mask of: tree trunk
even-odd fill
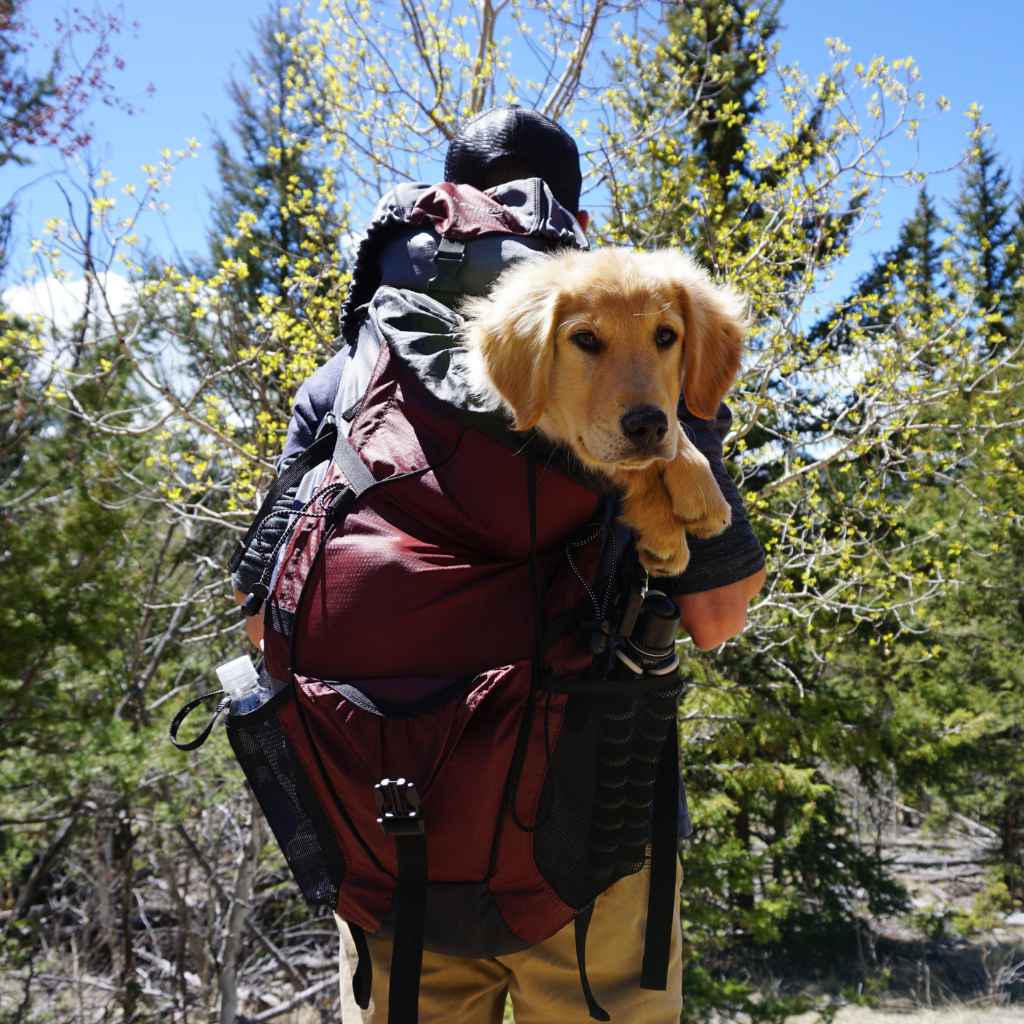
[[[231,902],[227,918],[219,981],[221,1000],[219,1024],[235,1024],[238,1011],[238,979],[237,974],[242,935],[251,902],[260,850],[263,844],[263,833],[261,813],[250,793],[249,797],[250,813],[249,838],[242,852],[236,873]]]
[[[130,810],[126,802],[118,807],[112,845],[112,867],[115,872],[120,936],[120,988],[124,1024],[128,1024],[135,1019],[140,988],[136,973],[134,946],[133,907],[134,895],[134,835]]]
[[[13,914],[14,921],[25,917],[33,903],[40,887],[45,881],[64,847],[79,818],[75,815],[65,821],[58,829],[55,835],[37,861],[18,897]]]

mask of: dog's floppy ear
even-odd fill
[[[722,399],[734,381],[740,367],[743,334],[747,326],[744,300],[730,288],[714,284],[708,273],[687,257],[675,252],[670,259],[671,273],[686,324],[683,366],[683,392],[687,408],[695,415],[707,419],[715,418]]]
[[[471,349],[475,349],[485,376],[512,410],[517,431],[531,430],[543,415],[547,402],[557,326],[558,290],[551,278],[546,259],[539,258],[520,262],[501,275],[487,297],[473,299],[466,303],[462,311],[466,321],[462,332]]]

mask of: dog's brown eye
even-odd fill
[[[601,351],[602,345],[600,341],[592,331],[584,330],[575,332],[570,337],[570,341],[582,350],[589,353],[597,353]]]
[[[655,338],[657,347],[662,349],[671,347],[675,342],[677,337],[676,332],[670,327],[666,326],[662,326],[657,329]]]

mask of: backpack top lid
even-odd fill
[[[467,295],[486,295],[497,276],[515,260],[559,248],[588,249],[587,238],[573,214],[558,202],[547,183],[539,177],[507,182],[483,192],[470,185],[447,183],[433,185],[402,183],[383,196],[356,250],[351,286],[342,308],[342,335],[351,342],[363,317],[363,308],[381,285],[429,294],[450,306]],[[443,241],[466,247],[453,288],[450,275],[441,275],[438,253]]]

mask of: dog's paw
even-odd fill
[[[637,552],[642,565],[652,576],[671,576],[681,574],[688,564],[690,555],[686,537],[686,525],[675,512],[672,498],[660,467],[651,466],[642,470],[625,474],[619,480],[624,492],[622,520],[635,530]],[[702,503],[700,511],[705,511]]]
[[[693,536],[702,539],[710,538],[721,533],[731,525],[732,519],[732,509],[719,490],[717,495],[710,495],[707,504],[707,514],[696,519],[682,521],[685,530]]]
[[[643,567],[651,576],[675,576],[681,574],[686,568],[689,562],[690,556],[689,548],[685,541],[685,536],[680,529],[679,534],[680,542],[677,546],[661,551],[656,551],[645,545],[646,538],[642,537],[638,539],[638,557]]]
[[[687,532],[698,538],[708,538],[723,532],[731,523],[732,511],[721,490],[706,458],[682,433],[677,457],[665,464],[661,471],[665,488],[670,498],[674,516]]]

